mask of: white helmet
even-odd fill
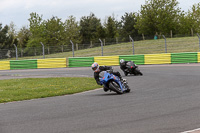
[[[126,60],[122,59],[120,60],[120,64],[122,64],[126,62],[124,61]]]

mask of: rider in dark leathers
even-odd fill
[[[120,67],[123,72],[126,73],[127,66],[125,65],[130,61],[124,61],[126,60],[122,59],[120,61]]]
[[[120,62],[120,67],[123,72],[124,72],[125,76],[127,76],[129,72],[130,73],[136,75],[143,75],[138,68],[139,67],[135,64],[134,63],[133,61],[126,61],[123,59],[121,59]],[[133,67],[132,65],[130,69],[130,64],[132,64],[133,62]]]

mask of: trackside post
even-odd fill
[[[133,56],[135,52],[134,49],[134,42],[133,38],[129,35],[129,37],[132,42],[133,54]]]
[[[42,46],[43,52],[43,58],[45,58],[45,57],[44,44],[41,42],[40,42]]]
[[[165,40],[165,53],[167,53],[167,48],[166,37],[163,35],[162,35]]]
[[[18,60],[18,50],[16,45],[14,44],[13,44],[16,50],[16,60]]]
[[[102,54],[103,57],[103,43],[101,39],[98,40],[101,42]]]
[[[197,34],[197,35],[199,39],[199,52],[200,50],[200,37],[198,33]]]
[[[72,41],[70,39],[71,45],[72,43],[72,48],[73,56],[74,58],[74,45]]]

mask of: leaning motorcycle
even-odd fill
[[[121,82],[119,77],[115,75],[114,75],[109,71],[101,71],[99,75],[101,84],[105,85],[104,86],[104,87],[109,88],[110,91],[113,91],[117,93],[118,94],[129,93],[130,91],[130,89],[128,85],[127,81],[125,81]]]
[[[143,75],[141,71],[139,70],[138,66],[131,61],[129,61],[129,63],[128,61],[126,65],[127,67],[127,68],[124,72],[125,76],[127,76],[129,74],[139,75]]]

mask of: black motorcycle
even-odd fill
[[[129,63],[128,61],[126,65],[127,69],[125,69],[124,73],[126,77],[128,74],[140,75],[143,75],[140,71],[137,65],[135,64],[131,61],[129,61]]]

